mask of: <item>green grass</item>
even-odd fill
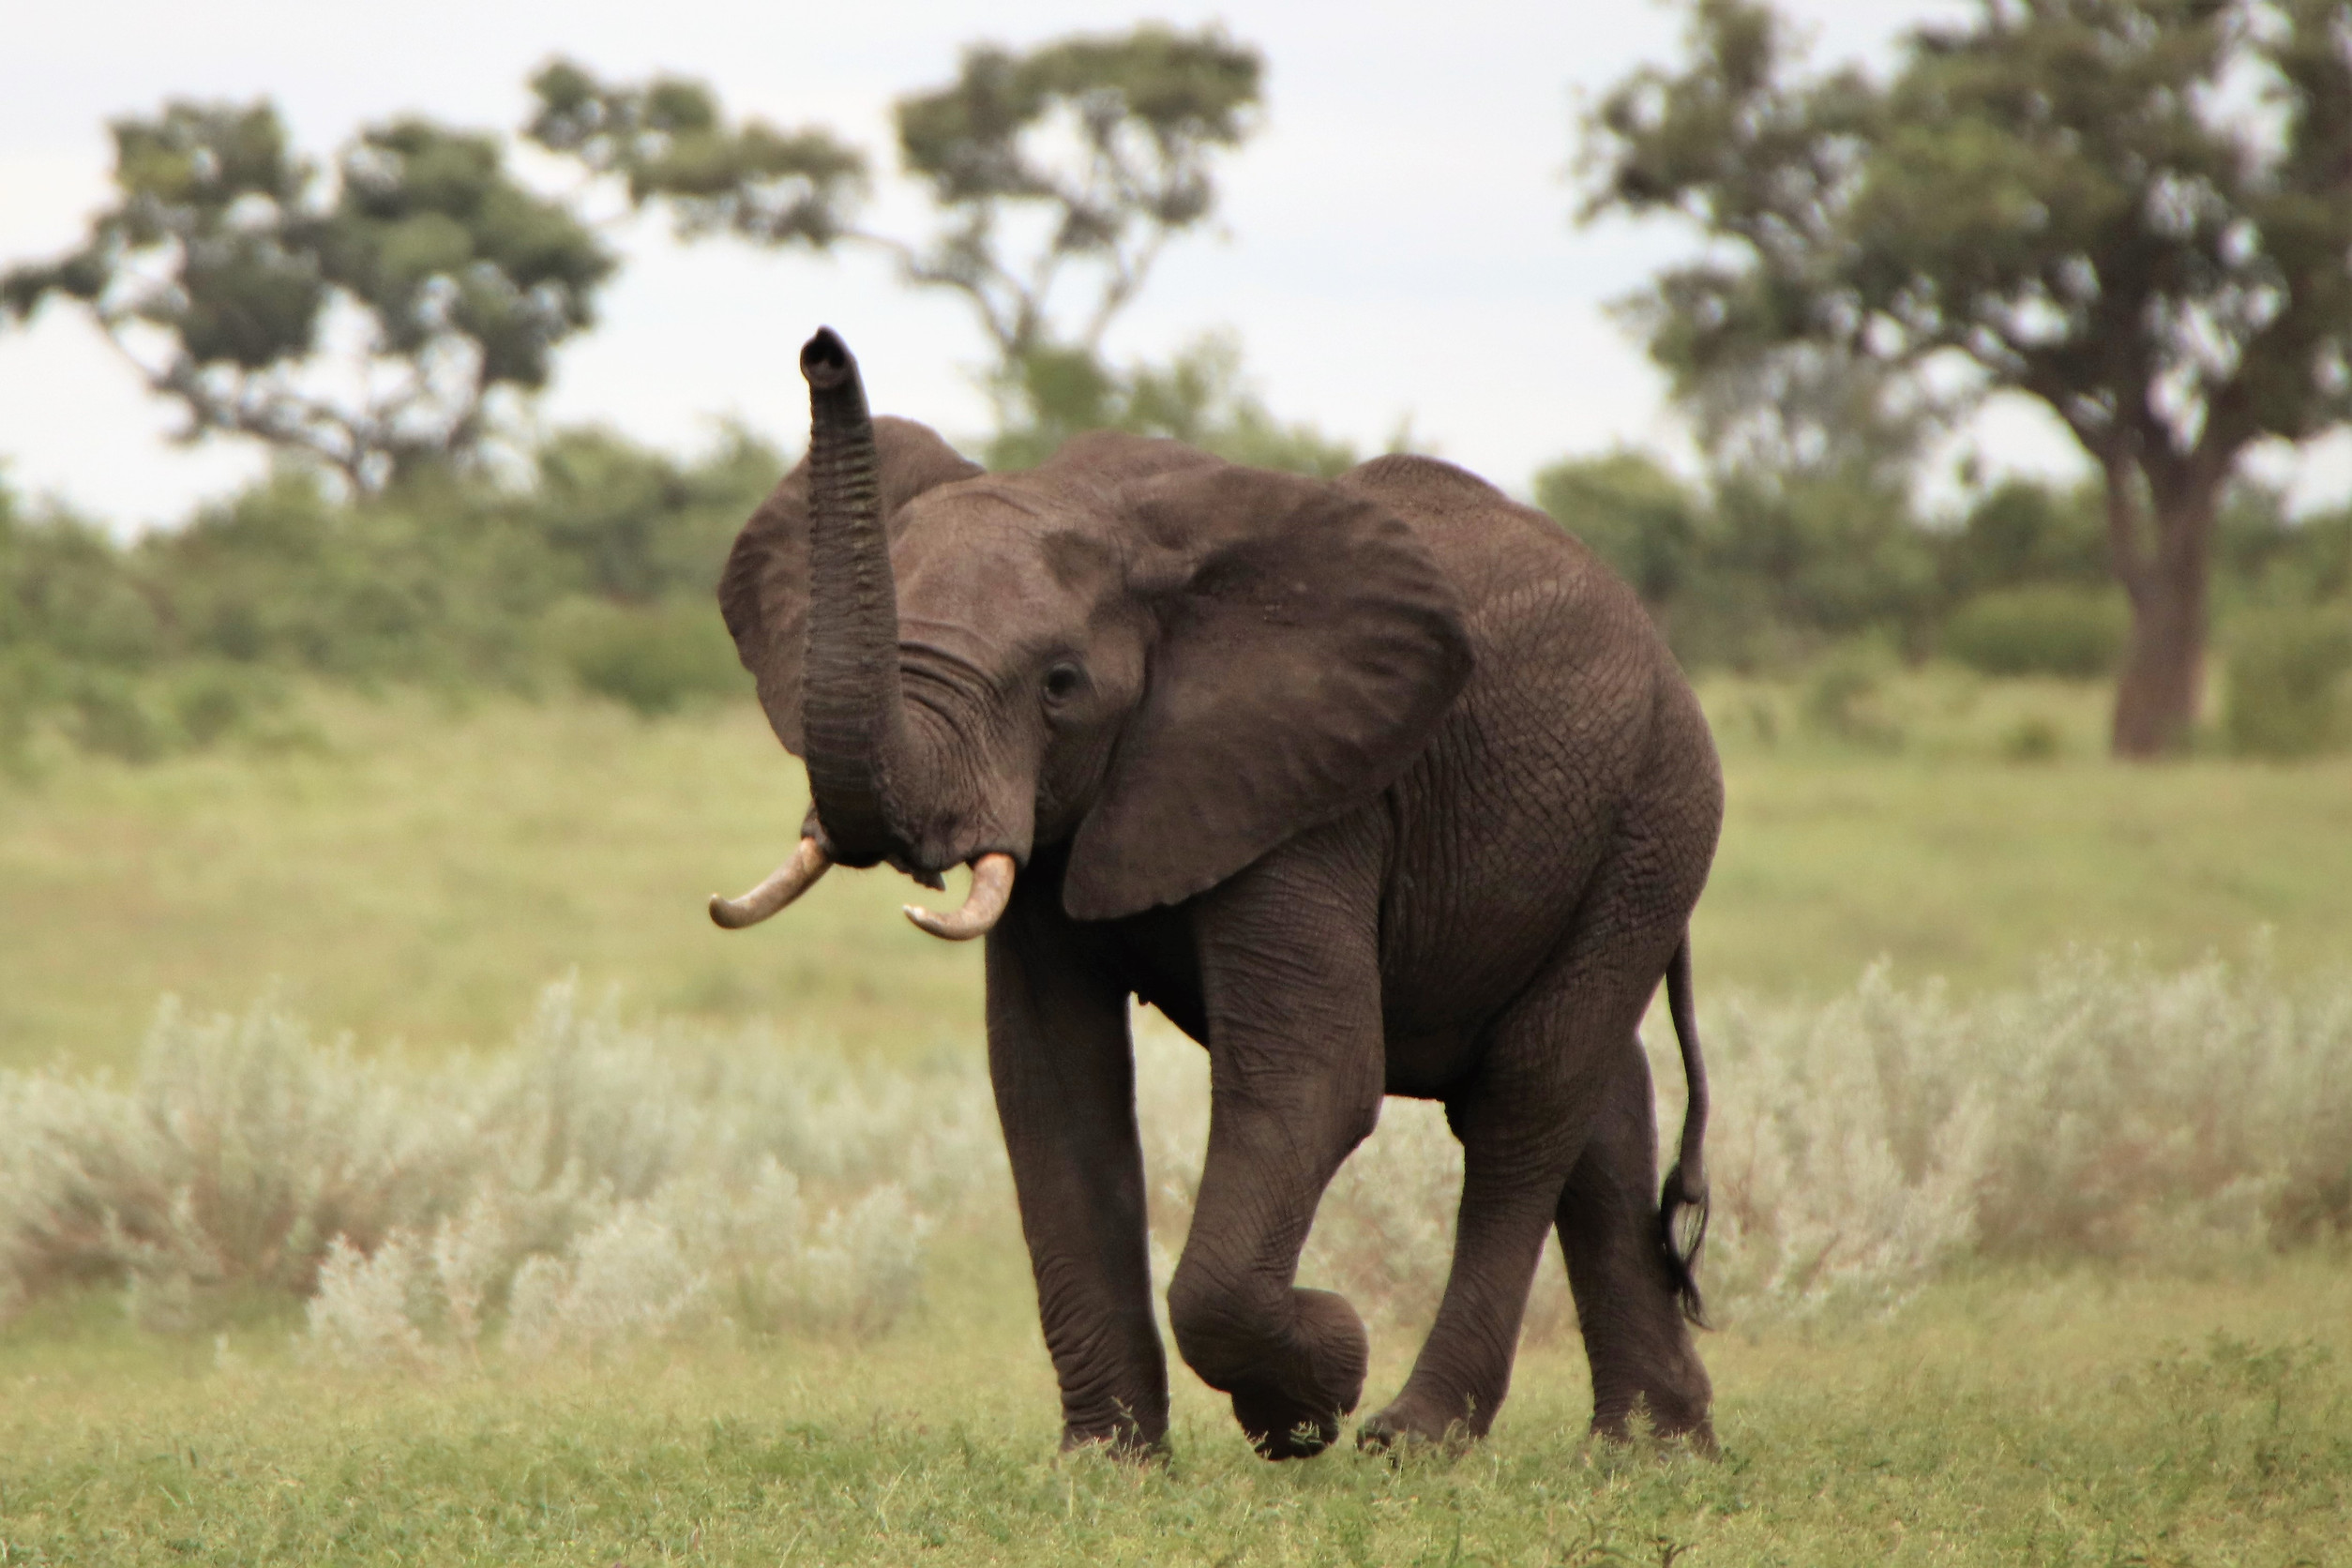
[[[1821,734],[1804,719],[1802,695],[1778,686],[1721,679],[1701,686],[1726,765],[1726,824],[1695,932],[1701,983],[1821,995],[1847,986],[1864,964],[1884,955],[1907,976],[1940,974],[1966,988],[2017,983],[2070,945],[2141,948],[2158,967],[2177,967],[2218,951],[2237,957],[2261,930],[2279,966],[2291,972],[2342,966],[2352,950],[2352,758],[2278,766],[2199,756],[2161,765],[2117,764],[2102,752],[2107,697],[2100,686],[2051,681],[1985,682],[1940,669],[1891,685],[1874,716],[1901,737],[1893,748]],[[2016,758],[2021,733],[2052,749],[2047,756]]]
[[[1280,1468],[1249,1455],[1217,1398],[1180,1370],[1173,1460],[1163,1469],[1055,1458],[1054,1399],[1008,1237],[969,1237],[923,1324],[866,1349],[792,1343],[672,1348],[598,1366],[380,1379],[314,1370],[288,1356],[282,1321],[254,1325],[215,1346],[130,1334],[108,1303],[53,1309],[0,1340],[0,1559],[11,1563],[281,1562],[1139,1563],[2322,1563],[2352,1560],[2352,1267],[2313,1256],[2201,1279],[2013,1272],[1943,1284],[1893,1317],[1708,1337],[1725,1455],[1719,1463],[1586,1442],[1583,1366],[1572,1338],[1530,1347],[1493,1438],[1470,1455],[1389,1464],[1348,1449]],[[1380,1344],[1373,1393],[1395,1386],[1406,1342]]]
[[[314,695],[319,747],[265,755],[232,750],[143,767],[69,758],[31,784],[0,781],[0,1066],[53,1060],[127,1064],[159,993],[208,1009],[240,1009],[269,986],[322,1027],[431,1048],[503,1044],[546,982],[576,968],[592,989],[619,986],[628,1009],[722,1020],[766,1015],[837,1038],[852,1051],[902,1058],[972,1041],[978,1026],[979,954],[915,933],[895,912],[917,889],[892,874],[835,875],[788,915],[749,934],[720,934],[702,916],[702,896],[749,886],[786,852],[803,811],[803,777],[746,702],[647,724],[607,703],[485,701],[464,707]],[[1882,955],[1907,976],[1941,972],[1965,988],[2018,982],[2065,943],[2141,944],[2160,965],[2242,948],[2256,927],[2271,927],[2276,958],[2290,972],[2338,961],[2352,945],[2352,760],[2266,766],[2202,760],[2158,767],[2118,767],[2097,755],[2100,694],[2057,683],[1982,683],[1932,673],[1873,693],[1900,748],[1815,734],[1802,690],[1725,681],[1705,687],[1726,761],[1730,808],[1713,882],[1697,918],[1701,984],[1781,993],[1834,991]],[[2039,724],[2056,757],[2008,761],[2019,727]]]
[[[324,1029],[349,1029],[372,1046],[400,1036],[423,1048],[505,1044],[545,983],[576,968],[589,987],[620,986],[630,1009],[728,1019],[768,1014],[837,1036],[851,1050],[903,1057],[970,1037],[977,1019],[978,952],[915,932],[895,911],[916,889],[896,876],[834,876],[784,922],[741,936],[717,931],[702,909],[710,891],[742,892],[789,852],[805,809],[804,777],[749,705],[650,724],[605,702],[489,701],[451,709],[408,695],[379,702],[320,696],[313,704],[323,747],[264,757],[230,751],[137,768],[89,759],[67,761],[30,787],[0,784],[0,951],[8,955],[9,984],[0,989],[0,1066],[53,1060],[128,1063],[160,993],[174,993],[201,1009],[238,1010],[269,987]]]
[[[1348,1451],[1281,1468],[1250,1457],[1218,1399],[1179,1368],[1173,1461],[1143,1470],[1054,1455],[1056,1401],[1009,1213],[940,1239],[924,1315],[877,1343],[703,1339],[594,1364],[487,1365],[378,1379],[306,1362],[287,1304],[254,1304],[218,1341],[133,1331],[114,1291],[44,1299],[0,1331],[0,1563],[2352,1563],[2352,1262],[2340,1250],[2234,1257],[2202,1274],[2009,1267],[1949,1277],[1892,1314],[1738,1324],[1703,1341],[1718,1391],[1723,1462],[1587,1443],[1585,1371],[1572,1334],[1530,1345],[1493,1440],[1469,1455],[1390,1464]],[[622,988],[628,1011],[724,1020],[768,1015],[873,1058],[971,1051],[979,1028],[977,952],[931,942],[897,919],[901,878],[837,874],[776,923],[740,936],[709,927],[701,897],[756,881],[786,849],[802,812],[801,777],[746,704],[644,724],[608,705],[311,697],[316,748],[180,758],[146,769],[70,758],[0,796],[0,1064],[127,1065],[159,992],[234,1010],[272,984],[318,1024],[428,1049],[501,1043],[555,974]],[[2289,972],[2340,963],[2352,937],[2352,761],[2115,767],[2098,757],[2099,693],[2060,684],[1976,683],[1936,671],[1870,686],[1835,723],[1804,687],[1711,681],[1731,812],[1698,934],[1703,987],[1831,992],[1879,955],[1971,989],[2016,982],[2064,943],[2142,944],[2160,966],[2242,944],[2262,926]],[[1380,1334],[1371,1395],[1395,1388],[1416,1335]]]

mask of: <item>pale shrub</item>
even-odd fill
[[[1882,965],[1829,1003],[1769,1003],[1735,996],[1708,1005],[1701,1021],[1715,1097],[1707,1152],[1714,1216],[1701,1274],[1711,1313],[1720,1321],[1895,1303],[1962,1256],[2096,1256],[2186,1262],[2352,1230],[2352,985],[2290,992],[2258,957],[2242,974],[2216,959],[2172,974],[2091,952],[2053,961],[2028,988],[1956,1003],[1937,982],[1902,988]],[[1375,1134],[1343,1168],[1325,1196],[1301,1263],[1300,1281],[1342,1290],[1366,1314],[1400,1326],[1426,1323],[1444,1285],[1460,1184],[1461,1157],[1436,1106],[1391,1100]],[[1154,1274],[1163,1289],[1189,1221],[1208,1119],[1206,1054],[1162,1027],[1138,1032],[1138,1086],[1151,1182]],[[1662,1007],[1649,1026],[1664,1166],[1671,1161],[1684,1100],[1681,1065]],[[1546,1247],[1527,1329],[1540,1334],[1574,1320],[1556,1248]]]
[[[0,1075],[0,1312],[73,1280],[114,1280],[151,1327],[197,1326],[234,1289],[312,1295],[309,1341],[324,1356],[365,1365],[465,1360],[494,1341],[520,1354],[585,1351],[726,1321],[744,1333],[882,1334],[919,1301],[924,1237],[942,1219],[1003,1225],[1011,1213],[1003,1152],[979,1057],[952,1071],[868,1071],[761,1033],[726,1038],[631,1025],[553,987],[516,1051],[425,1072],[315,1044],[267,1004],[240,1019],[194,1020],[166,1006],[129,1088],[40,1074]],[[2022,990],[1956,1003],[1937,984],[1900,988],[1882,968],[1826,1005],[1712,999],[1702,1021],[1717,1100],[1709,1145],[1715,1218],[1702,1279],[1722,1320],[1896,1301],[1958,1256],[2075,1256],[2194,1260],[2352,1231],[2352,984],[2289,992],[2258,961],[2242,974],[2216,961],[2169,974],[2097,955],[2075,955]],[[1411,1327],[1433,1313],[1449,1264],[1461,1156],[1436,1106],[1396,1100],[1323,1198],[1300,1279],[1344,1291],[1374,1319]],[[1199,1179],[1209,1106],[1205,1052],[1148,1018],[1138,1032],[1137,1078],[1159,1283],[1182,1244]],[[1662,1016],[1650,1028],[1662,1136],[1670,1145],[1681,1117],[1681,1068]],[[1539,1334],[1573,1321],[1557,1253],[1546,1250],[1528,1326]]]
[[[510,1352],[537,1357],[560,1349],[588,1351],[667,1335],[706,1304],[711,1279],[687,1257],[676,1232],[643,1206],[630,1203],[583,1236],[561,1258],[542,1254],[529,1259],[516,1274],[511,1289],[505,1345]]]
[[[581,1345],[661,1332],[688,1317],[672,1275],[732,1279],[753,1265],[760,1238],[776,1244],[742,1324],[757,1332],[882,1333],[913,1303],[930,1214],[1003,1208],[1004,1163],[985,1081],[978,1072],[870,1073],[762,1033],[728,1040],[623,1026],[613,1006],[587,1007],[570,984],[550,988],[516,1051],[428,1072],[310,1044],[298,1025],[266,1003],[242,1019],[194,1020],[167,1003],[129,1089],[41,1074],[0,1075],[0,1312],[77,1279],[120,1281],[138,1320],[154,1328],[199,1328],[234,1289],[324,1295],[311,1339],[349,1362],[412,1359],[415,1345],[472,1352],[530,1268],[519,1344]],[[690,1233],[672,1222],[692,1205],[748,1217]]]
[[[72,1279],[125,1278],[139,1319],[156,1328],[200,1327],[215,1300],[239,1288],[308,1293],[328,1244],[339,1235],[369,1250],[399,1226],[430,1222],[470,1161],[463,1121],[426,1114],[408,1086],[352,1054],[347,1041],[317,1048],[298,1023],[266,1002],[241,1018],[193,1019],[167,1002],[151,1031],[130,1089],[13,1074],[0,1087],[0,1264],[19,1298]]]
[[[1899,1297],[1955,1255],[2131,1258],[2183,1263],[2352,1228],[2352,988],[2338,985],[2298,997],[2258,957],[2242,975],[2216,959],[2170,974],[2092,952],[2053,960],[2028,988],[1956,1004],[1938,983],[1902,990],[1879,966],[1850,994],[1821,1007],[1733,1002],[1702,1023],[1717,1097],[1709,1147],[1716,1221],[1707,1281],[1715,1297],[1736,1311],[1813,1306],[1839,1298]],[[1668,1033],[1652,1031],[1665,1127],[1680,1119],[1681,1081]]]
[[[1900,1297],[1968,1245],[1974,1236],[1976,1199],[1990,1151],[1988,1109],[1979,1087],[1924,1083],[1903,1033],[1916,1018],[1874,969],[1857,994],[1822,1008],[1772,1009],[1737,1002],[1702,1023],[1715,1100],[1707,1148],[1712,1218],[1701,1282],[1719,1317],[1815,1308],[1833,1301],[1887,1302]],[[1661,1041],[1652,1073],[1662,1087],[1659,1124],[1669,1146],[1681,1123],[1683,1084],[1664,1018],[1649,1033]]]
[[[331,1244],[319,1271],[316,1291],[306,1305],[309,1349],[321,1359],[351,1366],[417,1366],[433,1359],[417,1321],[416,1296],[431,1288],[430,1261],[409,1233],[396,1231],[383,1240],[372,1256],[362,1253],[339,1237]]]

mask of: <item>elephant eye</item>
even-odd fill
[[[1058,702],[1065,701],[1077,693],[1084,683],[1084,673],[1077,665],[1065,662],[1054,665],[1047,672],[1044,683],[1044,693],[1049,702]]]

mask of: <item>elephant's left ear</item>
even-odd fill
[[[1376,796],[1411,763],[1469,677],[1472,661],[1456,591],[1408,524],[1379,504],[1316,481],[1221,464],[1169,474],[1132,486],[1125,497],[1142,539],[1138,567],[1162,624],[1144,698],[1121,737],[1104,792],[1074,839],[1063,897],[1069,914],[1079,919],[1110,919],[1188,897],[1232,875],[1286,839]]]

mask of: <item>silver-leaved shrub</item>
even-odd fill
[[[621,1018],[555,986],[513,1051],[424,1069],[319,1044],[269,1003],[238,1019],[199,1019],[167,1004],[129,1084],[45,1073],[0,1075],[0,1311],[72,1283],[113,1282],[148,1327],[199,1329],[243,1291],[305,1298],[309,1349],[334,1363],[387,1367],[583,1353],[693,1332],[870,1335],[886,1332],[919,1301],[926,1239],[941,1223],[1010,1230],[1010,1186],[980,1057],[930,1071],[870,1070],[767,1031],[729,1037]],[[1723,998],[1701,1017],[1716,1102],[1708,1147],[1714,1216],[1701,1279],[1719,1321],[1895,1303],[1957,1258],[2105,1257],[2188,1262],[2352,1232],[2352,983],[2289,987],[2256,963],[2160,972],[2140,962],[2080,953],[2054,960],[2029,988],[1968,1000],[1873,969],[1850,993],[1817,1005]],[[1325,1195],[1299,1272],[1398,1328],[1426,1324],[1444,1288],[1462,1157],[1437,1106],[1395,1100]],[[1163,1285],[1190,1219],[1210,1107],[1204,1053],[1148,1018],[1138,1031],[1137,1093],[1151,1189],[1154,1269]],[[1681,1120],[1681,1073],[1661,1015],[1647,1031],[1666,1142]],[[1575,1320],[1556,1247],[1539,1270],[1529,1332],[1562,1330]]]

